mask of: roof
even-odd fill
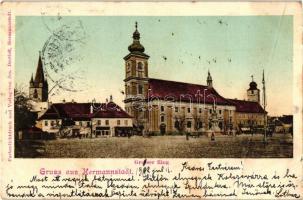
[[[284,124],[292,124],[293,122],[293,116],[291,115],[283,115],[282,117],[278,117],[278,120],[282,122]]]
[[[178,101],[185,102],[200,103],[204,103],[204,93],[205,95],[205,103],[209,104],[213,104],[214,102],[219,105],[233,105],[232,103],[220,95],[218,93],[215,89],[207,86],[197,84],[193,84],[181,82],[172,81],[157,79],[149,79],[149,89],[150,89],[148,93],[149,99],[157,99],[173,101],[177,102]]]
[[[39,55],[39,58],[36,72],[34,82],[39,83],[43,83],[45,81],[43,67],[42,62],[41,55]]]
[[[227,99],[231,102],[236,106],[236,112],[254,113],[264,113],[264,110],[258,102],[249,101],[233,99]]]
[[[131,116],[126,113],[123,109],[113,102],[105,103],[74,103],[71,102],[67,103],[56,103],[51,105],[51,107],[38,119],[59,119],[82,120],[89,120],[92,118],[131,118]],[[91,109],[92,106],[92,111],[94,112],[90,113]]]

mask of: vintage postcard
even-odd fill
[[[52,2],[13,3],[3,2],[1,8],[1,107],[1,199],[302,199],[302,21],[301,4],[296,2],[251,2],[217,3],[187,2],[177,3],[167,2],[123,3],[103,2]]]

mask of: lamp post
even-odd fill
[[[263,71],[263,76],[262,80],[263,88],[263,102],[264,118],[264,142],[267,142],[267,137],[266,132],[267,130],[265,129],[267,129],[266,114],[266,100],[265,87],[265,83],[264,72],[264,68]]]
[[[147,120],[147,133],[149,136],[150,126],[150,122],[151,124],[150,119],[150,110],[149,95],[151,90],[152,89],[148,88],[147,101],[148,101],[147,106],[147,115],[148,113]]]

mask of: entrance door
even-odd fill
[[[163,136],[165,134],[166,130],[166,125],[165,124],[161,124],[160,127],[160,132]]]

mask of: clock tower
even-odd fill
[[[140,34],[138,30],[138,25],[136,21],[135,26],[135,30],[133,34],[133,40],[132,44],[128,48],[129,54],[124,57],[125,63],[125,80],[124,78],[125,86],[125,108],[126,112],[134,118],[134,124],[140,128],[143,129],[147,119],[146,112],[146,103],[145,99],[148,94],[148,62],[149,56],[143,52],[146,50],[140,42]]]

